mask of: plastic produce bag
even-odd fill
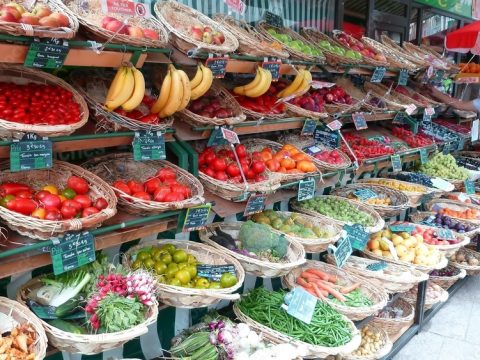
[[[270,252],[275,257],[282,258],[286,255],[288,247],[288,242],[283,234],[274,233],[268,225],[256,223],[249,220],[242,225],[239,234],[239,239],[241,242],[243,248],[258,255],[259,253]]]

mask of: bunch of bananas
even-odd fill
[[[106,97],[105,106],[108,111],[112,111],[121,106],[124,111],[131,111],[140,105],[145,93],[145,82],[143,74],[133,66],[121,66],[118,70],[111,84]]]
[[[310,71],[302,69],[299,69],[294,79],[291,84],[277,94],[277,97],[284,98],[293,95],[301,96],[302,95],[309,91],[312,78]]]
[[[249,83],[242,86],[238,86],[233,89],[234,93],[238,95],[241,95],[253,98],[259,97],[264,94],[269,90],[272,80],[272,75],[270,71],[262,68],[263,67],[258,67],[256,71],[256,75],[254,79]]]
[[[213,82],[213,74],[210,68],[206,67],[201,63],[197,68],[196,73],[194,77],[190,82],[192,90],[191,99],[195,100],[199,98],[205,94],[210,88]]]
[[[163,81],[158,98],[152,107],[151,112],[158,115],[161,119],[172,115],[176,112],[185,109],[189,102],[192,94],[191,85],[187,75],[183,70],[179,70],[170,64],[168,68],[168,72]]]

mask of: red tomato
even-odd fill
[[[139,199],[149,201],[152,199],[150,195],[150,194],[146,193],[148,192],[141,191],[137,192],[134,192],[132,196]]]
[[[249,169],[245,174],[246,178],[251,180],[255,178],[256,177],[256,173],[251,169]]]
[[[73,207],[78,212],[82,209],[82,205],[78,202],[74,200],[70,200],[68,199],[62,202],[62,207],[65,206],[69,207]]]
[[[60,208],[60,206],[62,202],[59,196],[57,195],[52,194],[48,193],[50,194],[45,195],[41,201],[41,202],[47,209],[56,208]]]
[[[75,201],[79,203],[83,209],[90,207],[91,207],[92,203],[92,201],[89,196],[85,195],[77,195],[72,199]]]
[[[164,202],[164,201],[166,194],[170,193],[170,187],[165,185],[160,185],[155,191],[153,195],[153,199],[156,201],[160,202]]]
[[[247,156],[247,151],[245,146],[241,144],[237,144],[235,148],[237,154],[239,158],[246,158]]]
[[[171,192],[167,194],[166,195],[164,201],[167,202],[173,202],[180,201],[184,200],[184,198],[182,194],[178,193]]]
[[[8,209],[19,213],[25,215],[29,215],[38,207],[38,203],[34,200],[33,199],[15,198],[7,203],[7,207]]]
[[[127,182],[127,186],[128,186],[132,194],[135,193],[139,192],[143,192],[144,190],[144,188],[141,183],[133,180],[131,180]]]
[[[215,172],[214,170],[210,168],[206,168],[204,171],[205,174],[211,177],[214,177],[215,176]]]
[[[130,189],[126,183],[120,180],[117,180],[111,185],[115,188],[119,190],[128,195],[131,195],[132,193]]]
[[[94,214],[99,213],[100,209],[99,211],[96,207],[86,207],[82,212],[82,217],[86,217]]]
[[[170,188],[172,192],[174,192],[182,194],[184,197],[185,198],[189,198],[191,195],[191,189],[186,186],[182,184],[177,184],[175,185],[171,185]]]
[[[94,207],[98,209],[98,210],[102,210],[107,208],[108,206],[108,202],[103,198],[97,198],[94,203]]]
[[[228,177],[224,171],[219,171],[215,172],[214,178],[220,181],[227,181],[228,179]]]
[[[260,174],[264,172],[266,167],[264,163],[260,161],[253,161],[252,164],[252,169],[256,174]]]
[[[231,163],[233,164],[229,164],[226,169],[226,173],[231,177],[235,177],[239,175],[240,175],[240,170],[238,166],[238,165]]]
[[[212,163],[216,158],[215,154],[213,153],[206,153],[205,156],[205,162],[208,164]]]
[[[242,164],[242,170],[244,174],[245,176],[246,174],[250,169],[248,164]]]
[[[78,215],[81,209],[77,209],[77,207],[70,205],[67,204],[68,199],[62,204],[60,211],[63,219],[71,219]]]
[[[38,192],[34,195],[35,199],[39,200],[41,201],[45,196],[51,194],[48,191],[42,190]]]
[[[88,182],[84,179],[80,177],[76,176],[70,176],[67,181],[67,187],[70,188],[75,191],[75,193],[79,195],[88,193],[89,189],[89,187]]]
[[[169,168],[161,168],[163,169],[159,169],[156,174],[160,180],[160,181],[164,182],[167,180],[175,180],[177,175],[176,176],[176,172],[173,169]]]
[[[210,165],[212,166],[215,171],[224,171],[227,167],[227,165],[225,159],[221,158],[216,158]]]
[[[16,197],[22,198],[31,199],[33,198],[33,194],[29,191],[18,191],[20,192],[16,193]]]
[[[150,194],[153,194],[157,188],[161,185],[161,183],[160,179],[155,177],[145,182],[144,185],[145,191]]]
[[[60,210],[53,208],[51,209],[47,209],[46,212],[44,220],[57,221],[62,219],[62,215],[60,211]]]

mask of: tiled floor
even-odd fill
[[[409,343],[402,349],[398,355],[394,357],[394,360],[480,360],[480,276],[471,277],[468,281],[448,302],[424,327],[421,333],[413,337]]]

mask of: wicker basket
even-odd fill
[[[419,282],[424,281],[428,279],[428,275],[415,269],[404,266],[400,266],[389,262],[386,269],[375,271],[367,269],[367,265],[378,263],[379,262],[370,259],[354,256],[350,256],[342,269],[348,272],[367,279],[371,282],[378,284],[378,286],[383,287],[387,293],[393,294],[399,292],[403,292],[407,291]],[[326,255],[326,261],[330,264],[335,265],[335,258],[331,255]]]
[[[374,333],[379,335],[382,346],[379,350],[370,355],[356,355],[352,353],[348,355],[343,357],[342,359],[349,360],[373,360],[380,359],[389,354],[391,350],[393,345],[386,331],[381,327],[370,324],[367,324],[367,328]]]
[[[204,229],[199,231],[200,240],[221,252],[237,259],[241,264],[246,273],[259,277],[266,278],[272,278],[282,276],[305,262],[305,250],[301,244],[294,240],[287,238],[289,245],[286,256],[286,262],[275,263],[243,255],[228,249],[210,239],[212,233],[211,229],[219,228],[223,231],[231,235],[234,239],[238,238],[239,232],[243,222],[230,222],[228,223],[214,223],[209,225]]]
[[[414,316],[414,309],[412,305],[406,301],[401,298],[397,298],[393,303],[389,305],[403,310],[403,315],[399,318],[387,318],[379,317],[378,315],[373,318],[369,324],[379,327],[386,331],[389,336],[391,337],[398,334],[401,330],[410,325],[413,320]]]
[[[348,286],[357,283],[361,284],[360,290],[373,301],[373,305],[366,307],[353,307],[341,304],[330,300],[328,297],[324,300],[333,308],[353,321],[362,320],[367,317],[375,314],[387,304],[388,296],[382,286],[370,282],[366,278],[357,276],[335,266],[323,262],[311,260],[307,260],[304,264],[293,269],[286,275],[282,278],[282,282],[287,288],[292,289],[297,286],[296,280],[304,270],[311,268],[318,269],[329,274],[337,276],[339,285]]]
[[[389,180],[395,183],[400,185],[398,186],[405,185],[416,186],[419,190],[420,188],[424,191],[422,192],[400,191],[403,193],[409,198],[410,207],[416,208],[421,204],[421,200],[423,196],[431,193],[431,189],[422,185],[416,184],[394,179]],[[369,179],[361,179],[357,181],[360,183],[377,184],[381,181],[385,181],[385,179],[379,178],[371,178]],[[385,184],[380,185],[384,186],[392,188],[392,187]]]
[[[43,170],[34,170],[19,172],[9,172],[10,163],[5,161],[0,164],[0,183],[7,182],[17,182],[27,184],[37,189],[49,184],[57,185],[59,188],[63,188],[69,176],[74,175],[84,178],[89,183],[90,189],[88,195],[94,200],[97,198],[102,197],[108,202],[108,207],[95,214],[86,217],[75,219],[54,221],[48,220],[43,220],[11,211],[4,207],[0,207],[0,218],[2,218],[8,227],[27,237],[44,240],[57,236],[69,231],[78,231],[84,229],[89,229],[98,227],[104,221],[116,214],[117,199],[113,191],[102,179],[78,166],[60,161],[54,161],[52,168]]]
[[[46,0],[42,0],[40,1],[16,1],[15,3],[22,5],[28,12],[31,12],[36,4],[43,4],[50,8],[51,12],[59,12],[68,17],[69,23],[68,27],[55,27],[17,23],[12,22],[0,21],[0,32],[16,36],[24,36],[44,38],[49,38],[72,39],[76,34],[79,27],[79,23],[75,16],[71,16],[70,14],[65,14],[61,8],[58,5],[56,1]],[[8,0],[2,0],[0,3],[2,6],[11,2]]]
[[[390,92],[385,91],[383,87],[376,86],[379,84],[365,82],[364,85],[365,90],[370,92],[373,96],[378,98],[385,103],[386,107],[390,110],[404,111],[406,109],[407,105],[399,102],[396,98],[392,96]]]
[[[393,86],[390,92],[390,97],[395,101],[398,103],[406,105],[414,104],[417,108],[423,108],[426,106],[423,102],[415,100],[409,96],[404,95],[404,94],[397,91],[396,91],[394,87]],[[376,84],[370,84],[366,85],[367,87],[379,89],[377,91],[386,93],[389,91],[389,87],[386,86],[382,84],[374,83]],[[418,96],[422,96],[419,93]],[[424,101],[428,102],[427,100]]]
[[[379,198],[383,199],[387,198],[391,199],[392,203],[391,205],[383,205],[371,204],[362,200],[361,202],[371,206],[381,217],[391,217],[399,215],[404,210],[409,209],[409,198],[403,193],[397,190],[391,189],[391,188],[379,185],[357,184],[352,184],[342,188],[335,189],[332,193],[332,195],[336,195],[354,200],[359,201],[354,194],[355,191],[361,189],[369,189],[375,192]]]
[[[410,42],[403,42],[402,46],[405,51],[419,59],[427,62],[431,66],[435,68],[435,69],[448,70],[448,65],[444,62],[446,61],[440,60],[437,56],[433,56],[430,52],[428,52],[418,46],[413,44]]]
[[[429,66],[429,64],[424,60],[414,56],[401,47],[393,40],[387,36],[385,35],[381,35],[381,42],[386,46],[397,52],[400,56],[421,68],[424,68]]]
[[[37,318],[27,307],[18,302],[5,297],[0,297],[0,317],[2,320],[0,327],[0,335],[10,331],[17,326],[25,324],[29,324],[34,331],[36,336],[35,341],[32,345],[35,356],[35,360],[43,360],[46,356],[47,342],[47,338],[41,322]]]
[[[416,224],[420,223],[430,216],[437,214],[434,212],[414,212],[416,213],[409,214],[409,215],[411,222],[416,223]],[[469,220],[465,220],[461,219],[463,220],[457,220],[462,223],[471,225],[476,227],[477,228],[469,232],[460,233],[456,231],[454,229],[450,229],[455,233],[467,237],[471,238],[472,237],[478,232],[478,228],[477,230],[478,225],[468,221]]]
[[[243,284],[245,277],[245,272],[239,261],[222,251],[210,246],[196,242],[181,240],[166,239],[149,241],[132,247],[123,255],[123,265],[131,269],[133,255],[142,248],[150,246],[161,246],[167,244],[172,244],[178,249],[183,249],[189,254],[194,255],[197,259],[199,263],[213,265],[223,265],[230,264],[234,265],[237,279],[237,283],[233,287],[218,289],[202,289],[188,288],[160,283],[158,285],[158,300],[162,303],[171,306],[183,308],[198,308],[213,305],[223,300],[235,300],[239,299],[240,295],[235,293]]]
[[[368,214],[372,217],[374,221],[374,225],[365,228],[365,232],[374,233],[379,231],[383,229],[385,222],[379,214],[371,207],[367,205],[354,201],[337,196],[329,195],[323,195],[319,196],[316,196],[316,198],[334,198],[338,200],[347,201],[352,205],[360,212]],[[292,200],[290,203],[291,206],[295,211],[307,214],[316,217],[325,218],[329,220],[342,226],[346,224],[352,225],[344,221],[338,220],[321,214],[315,211],[309,210],[302,208],[296,200]]]
[[[456,257],[460,254],[464,255],[465,257],[468,256],[476,259],[479,263],[478,265],[468,265],[460,263],[455,260],[451,258],[450,257],[449,264],[450,264],[456,268],[465,270],[467,273],[467,275],[471,276],[478,275],[480,272],[480,253],[474,250],[473,250],[466,248],[461,248],[455,255]]]
[[[149,18],[143,18],[126,15],[114,14],[114,18],[118,20],[143,29],[150,29],[155,31],[160,39],[156,40],[145,38],[139,38],[113,32],[101,27],[101,23],[104,16],[102,9],[101,1],[97,0],[67,0],[65,1],[55,0],[56,3],[63,12],[73,18],[77,18],[83,29],[91,38],[106,42],[129,45],[140,47],[155,48],[160,48],[165,47],[168,41],[168,35],[166,30],[162,24],[152,16]]]
[[[333,347],[317,346],[300,341],[297,340],[285,334],[272,329],[257,322],[241,312],[237,304],[234,303],[233,310],[237,318],[240,322],[245,323],[252,329],[258,333],[262,334],[263,338],[273,344],[282,344],[287,343],[307,348],[306,358],[325,358],[330,355],[336,355],[338,354],[345,355],[355,350],[361,344],[361,338],[359,332],[352,321],[345,317],[344,320],[347,321],[351,328],[352,332],[352,338],[350,342],[344,345],[337,347]]]
[[[286,105],[285,108],[285,112],[279,114],[269,113],[262,113],[249,109],[245,107],[241,106],[242,112],[246,115],[247,119],[251,119],[260,121],[263,120],[275,120],[285,118],[288,116],[287,109]]]
[[[373,39],[366,37],[362,37],[362,42],[367,45],[371,47],[377,51],[382,53],[386,57],[388,62],[391,67],[396,67],[402,69],[406,69],[410,71],[416,71],[420,68],[415,64],[402,57],[398,52],[391,48]]]
[[[80,117],[79,121],[73,124],[63,125],[37,125],[18,123],[2,119],[0,119],[0,138],[20,138],[26,133],[35,133],[40,136],[45,136],[50,137],[68,135],[72,133],[79,128],[86,124],[89,114],[87,104],[81,95],[71,86],[60,78],[45,72],[20,66],[9,64],[0,64],[0,82],[9,82],[21,85],[34,83],[54,86],[58,86],[71,92],[74,100],[80,106]]]
[[[448,265],[446,269],[452,270],[452,269],[456,270],[456,274],[452,276],[435,276],[430,274],[429,277],[432,282],[442,287],[443,289],[448,290],[453,284],[459,280],[464,278],[467,274],[465,270],[463,269],[457,268],[452,265]]]
[[[361,62],[361,59],[347,57],[325,49],[318,45],[320,41],[326,41],[347,51],[349,50],[337,41],[330,38],[330,37],[314,28],[308,28],[304,27],[300,29],[300,34],[312,43],[317,45],[322,51],[326,58],[326,60],[329,65],[336,66],[340,64],[357,64]]]
[[[351,159],[342,151],[338,148],[339,149],[336,149],[340,156],[342,160],[342,164],[331,164],[327,162],[318,159],[312,156],[314,160],[314,161],[320,169],[322,171],[330,172],[333,171],[338,171],[343,170],[349,168],[352,164]],[[330,151],[334,149],[324,145],[319,143],[319,144],[314,145],[319,148]]]
[[[285,105],[287,109],[287,113],[291,114],[294,117],[302,117],[314,119],[325,119],[329,117],[329,114],[325,112],[320,113],[308,110],[305,109],[299,106],[293,104],[289,102],[285,102]]]
[[[266,57],[265,56],[284,59],[289,57],[289,53],[283,49],[282,45],[276,41],[274,42],[280,46],[281,50],[277,49],[273,47],[271,41],[253,27],[244,21],[239,21],[232,17],[222,14],[217,14],[212,18],[222,25],[236,37],[239,43],[239,45],[236,51],[241,54],[249,56]]]
[[[151,131],[162,131],[172,127],[173,122],[173,118],[159,119],[159,124],[152,124],[139,121],[120,114],[116,112],[110,112],[105,109],[103,105],[105,101],[108,89],[114,76],[107,76],[102,72],[95,72],[93,75],[91,71],[77,70],[71,73],[70,78],[78,92],[83,95],[91,111],[91,115],[95,120],[100,128],[110,131],[120,131],[123,129],[128,129],[132,131],[150,130]],[[143,102],[137,109],[144,115],[150,114],[150,109]]]
[[[158,306],[156,303],[149,307],[145,316],[144,322],[130,329],[119,332],[103,334],[79,334],[63,331],[58,328],[51,325],[42,319],[38,319],[44,327],[49,343],[59,350],[74,353],[80,353],[86,355],[91,355],[101,353],[121,346],[131,340],[148,332],[148,326],[156,322],[158,315]],[[16,297],[17,301],[24,305],[29,293],[43,285],[40,276],[32,279],[20,287],[17,291]]]
[[[478,219],[465,219],[472,223],[478,225],[480,224],[480,206],[465,203],[458,201],[450,200],[440,198],[442,199],[433,199],[426,204],[426,209],[429,211],[439,212],[437,211],[443,208],[447,208],[452,209],[457,211],[474,210],[479,212]],[[465,220],[463,218],[459,218],[451,215],[447,215],[452,218],[461,220]]]
[[[192,112],[187,108],[178,113],[178,117],[184,121],[194,126],[217,125],[219,126],[224,125],[231,125],[243,122],[246,118],[241,107],[232,95],[224,88],[214,83],[206,95],[216,96],[215,97],[221,100],[222,105],[232,110],[234,116],[226,118],[211,118],[199,115]]]
[[[446,302],[449,297],[449,292],[444,289],[435,283],[429,282],[427,285],[427,287],[437,288],[435,289],[440,290],[442,295],[436,298],[431,298],[427,294],[425,298],[424,311],[431,309],[435,304],[442,302]],[[416,289],[418,289],[418,286],[408,292],[401,295],[401,298],[411,304],[415,310],[417,299],[417,293]]]
[[[159,1],[155,3],[154,8],[156,15],[161,22],[167,29],[170,34],[170,40],[176,48],[185,53],[191,50],[201,51],[218,54],[224,54],[233,52],[238,48],[239,43],[236,37],[223,26],[202,13],[177,1],[169,0],[165,1]],[[223,33],[225,40],[223,44],[217,45],[213,43],[209,44],[203,41],[195,40],[189,32],[189,28],[194,25],[209,26],[215,31]]]
[[[313,61],[319,63],[325,63],[325,58],[323,54],[318,56],[314,55],[309,55],[299,51],[285,44],[282,44],[289,53],[291,57],[302,60],[309,61]],[[320,51],[319,47],[314,44],[310,42],[299,34],[289,28],[282,27],[284,28],[273,28],[278,33],[288,35],[291,39],[296,40],[302,41],[303,43],[313,47]],[[278,41],[267,31],[272,27],[268,25],[265,21],[259,21],[256,25],[257,30],[264,36],[271,41],[276,42]]]
[[[364,250],[363,253],[367,258],[373,259],[379,261],[384,261],[390,263],[396,264],[397,265],[410,267],[422,272],[427,273],[433,270],[445,268],[448,264],[448,259],[442,255],[441,260],[437,264],[430,266],[426,266],[409,263],[391,258],[387,258],[382,256],[379,256],[368,250]]]
[[[338,41],[339,35],[345,35],[349,38],[351,42],[356,43],[368,49],[376,54],[380,53],[372,47],[368,45],[364,44],[359,40],[356,39],[352,36],[340,30],[333,30],[333,38]],[[362,57],[362,62],[373,66],[384,66],[382,67],[388,66],[388,62],[386,60],[384,61],[373,59],[369,57],[363,56]]]
[[[177,179],[179,183],[187,185],[192,190],[192,195],[190,198],[177,202],[163,202],[142,200],[125,193],[120,190],[112,188],[118,195],[118,205],[124,210],[129,213],[137,215],[143,215],[187,208],[203,204],[205,201],[203,188],[199,180],[187,171],[165,160],[147,161],[134,161],[132,153],[115,153],[91,159],[82,165],[86,169],[90,171],[110,184],[119,179],[134,180],[142,183],[148,179],[154,178],[157,171],[162,168],[166,168],[173,169],[177,175]]]
[[[446,194],[454,190],[454,186],[452,184],[451,189],[452,190],[443,190],[433,187],[427,187],[427,189],[431,191],[430,196],[431,194],[432,198],[436,198],[440,197],[444,194]],[[387,175],[390,178],[396,179],[396,174],[415,174],[417,173],[413,172],[402,171],[395,174],[392,173]]]

